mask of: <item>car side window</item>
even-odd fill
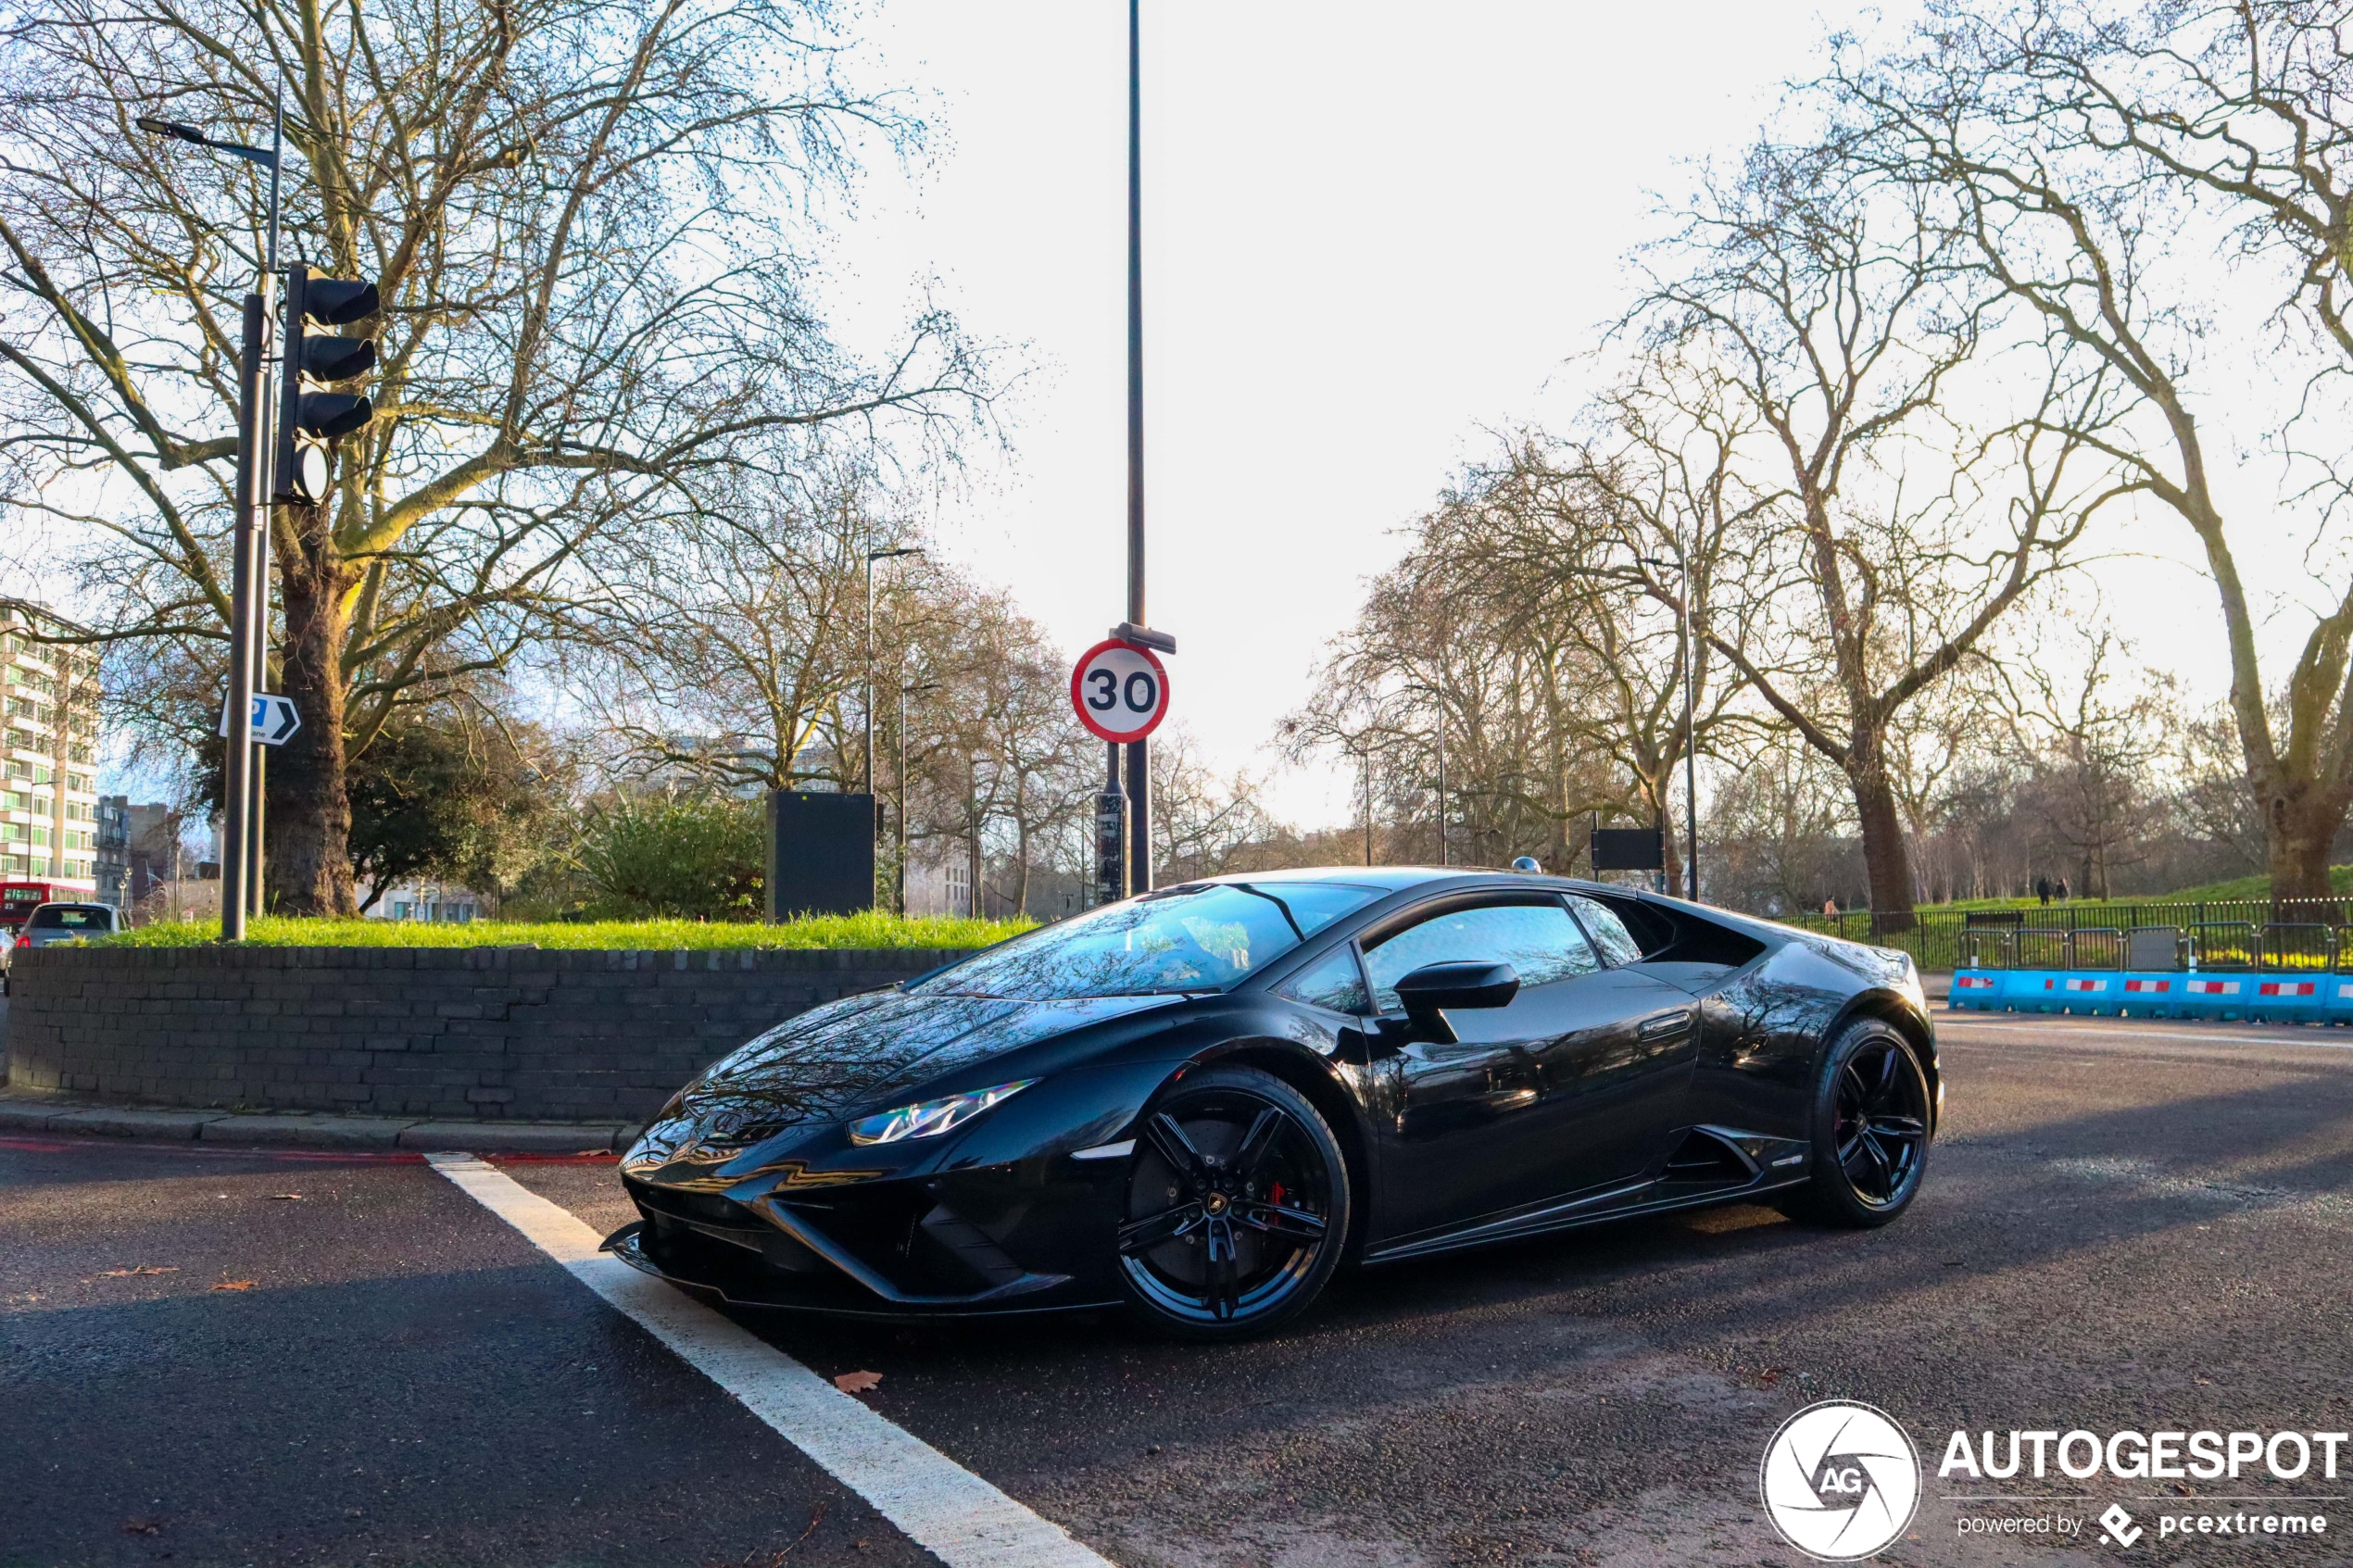
[[[1365,962],[1378,1009],[1386,1013],[1403,1010],[1393,986],[1403,976],[1428,964],[1447,961],[1504,961],[1517,971],[1523,991],[1566,978],[1597,971],[1602,964],[1567,909],[1557,903],[1459,908],[1398,931],[1366,952]]]
[[[1639,961],[1642,956],[1641,945],[1632,935],[1621,919],[1605,905],[1592,898],[1579,895],[1570,895],[1570,900],[1586,929],[1613,966]]]
[[[1277,994],[1299,1001],[1341,1012],[1361,1015],[1370,1012],[1365,984],[1352,944],[1345,943],[1275,989]]]

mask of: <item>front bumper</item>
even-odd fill
[[[953,1177],[881,1182],[802,1195],[785,1189],[743,1197],[623,1178],[642,1219],[607,1237],[603,1248],[641,1272],[743,1305],[862,1317],[975,1316],[1089,1308],[1114,1304],[1118,1291],[1100,1261],[1112,1256],[1115,1200],[1085,1175],[1044,1182],[1036,1170],[998,1167],[958,1172]]]

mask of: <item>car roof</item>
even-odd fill
[[[1638,894],[1640,890],[1541,873],[1490,867],[1377,866],[1344,866],[1233,873],[1192,880],[1168,886],[1233,884],[1327,883],[1366,886],[1389,893],[1451,883],[1470,886],[1488,886],[1521,883],[1567,891],[1599,892],[1626,896]]]

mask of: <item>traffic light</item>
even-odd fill
[[[308,264],[296,263],[288,270],[286,323],[273,494],[277,501],[316,504],[326,497],[330,483],[333,443],[366,425],[372,414],[371,399],[363,394],[327,392],[322,387],[362,375],[378,362],[373,340],[331,335],[328,330],[376,316],[380,307],[377,287],[371,282],[337,280],[313,274]]]

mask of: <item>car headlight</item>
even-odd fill
[[[898,1108],[861,1119],[849,1124],[849,1136],[855,1145],[874,1145],[942,1135],[1038,1081],[1032,1078]]]

